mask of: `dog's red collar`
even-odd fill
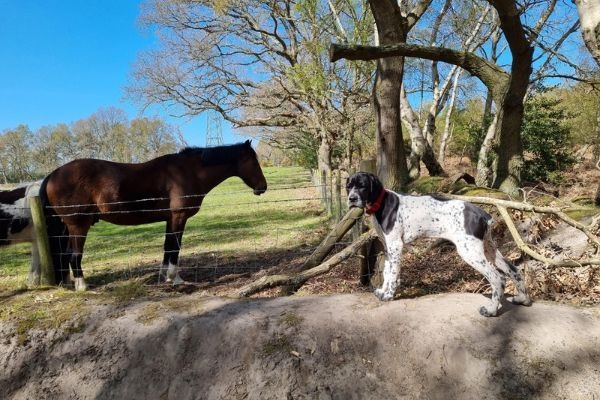
[[[386,193],[386,189],[382,188],[375,202],[372,204],[365,211],[366,214],[373,214],[377,212],[380,208],[382,204],[382,202]]]

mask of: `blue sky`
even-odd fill
[[[139,106],[124,99],[124,88],[128,82],[130,71],[138,53],[152,46],[154,39],[151,34],[140,29],[137,22],[141,0],[0,0],[0,132],[24,124],[34,131],[45,125],[68,124],[89,116],[101,108],[114,107],[122,109],[127,113],[130,120],[140,115]],[[164,118],[179,128],[190,145],[204,146],[207,124],[204,116],[191,119]],[[228,124],[222,122],[222,130],[225,143],[239,142],[245,138],[234,134]],[[149,117],[162,116],[159,107],[144,113]]]

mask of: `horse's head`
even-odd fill
[[[251,141],[247,140],[244,144],[244,150],[237,162],[237,169],[238,175],[249,187],[253,188],[255,196],[264,193],[267,189],[267,182],[264,176],[257,157],[256,153],[251,145]]]

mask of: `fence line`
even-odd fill
[[[263,240],[252,233],[244,234],[253,228],[240,227],[225,228],[221,231],[212,229],[208,234],[195,224],[188,224],[185,231],[180,256],[180,269],[186,280],[205,280],[207,275],[218,276],[228,273],[244,273],[254,271],[266,266],[271,267],[277,265],[277,259],[264,261],[275,265],[265,265],[261,259],[266,254],[266,250],[278,257],[285,257],[288,250],[293,245],[295,255],[300,257],[309,256],[313,247],[302,247],[295,234],[299,230],[291,224],[272,228],[275,232],[274,237]],[[146,229],[140,235],[132,226],[118,227],[117,232],[108,234],[93,229],[89,232],[84,255],[84,272],[88,278],[92,275],[115,275],[138,276],[144,273],[158,273],[163,256],[162,243],[165,235],[163,227]],[[242,209],[245,215],[248,209],[260,215],[261,209],[272,204],[284,204],[314,202],[321,202],[325,205],[327,200],[332,198],[332,188],[325,183],[319,184],[279,185],[270,187],[266,195],[251,201],[241,201],[234,203],[223,203],[217,199],[242,194],[250,194],[247,189],[211,192],[207,195],[190,195],[182,197],[206,197],[201,209],[216,209],[225,208]],[[243,254],[256,254],[249,262],[237,262],[235,246],[236,239],[243,243]],[[139,234],[139,243],[125,247],[116,245],[122,240]],[[154,199],[143,199],[126,202],[118,202],[121,206],[128,204],[135,206]],[[143,212],[156,211],[156,209],[134,210],[118,210],[107,213]],[[247,219],[246,225],[253,226],[255,221],[264,220],[258,217]],[[307,193],[293,193],[294,190],[313,190],[314,196]],[[279,194],[279,198],[268,199],[269,194]],[[329,193],[325,199],[319,195],[323,192]],[[71,205],[67,207],[84,207],[87,205]],[[85,215],[96,215],[104,213],[93,212]],[[0,268],[0,274],[5,275],[5,271]],[[164,207],[163,211],[174,210]],[[7,248],[1,247],[0,254]],[[285,199],[285,193],[292,195]]]
[[[45,207],[57,209],[78,207],[83,208],[88,207],[137,204],[145,202],[154,202],[171,200],[171,197],[158,197],[154,198],[148,198],[132,200],[100,203],[89,203],[49,206]],[[260,199],[251,202],[220,204],[211,204],[203,203],[201,207],[223,207],[235,205],[265,204],[272,203],[300,201],[321,200],[325,201],[327,197],[302,197],[286,199],[272,200],[264,200]],[[210,196],[210,199],[220,196],[229,196],[235,194],[249,194],[248,190],[242,190],[238,191],[234,191],[218,193],[198,194],[176,196],[172,198],[180,199],[193,198],[205,198]],[[288,190],[294,190],[310,188],[318,189],[325,188],[329,191],[331,189],[325,184],[313,184],[294,187],[273,188],[269,188],[267,193]],[[141,212],[180,210],[190,209],[196,207],[181,207],[177,208],[162,208],[122,210],[107,212],[105,213],[118,213]],[[100,212],[92,213],[81,213],[77,212],[72,214],[61,214],[65,216],[104,214]],[[29,210],[29,207],[18,207],[11,204],[11,209],[16,210]],[[0,221],[10,220],[10,218],[0,218]]]
[[[320,171],[312,170],[311,174],[314,186],[320,189],[322,202],[330,217],[337,221],[341,220],[342,216],[347,209],[344,202],[342,200],[342,179],[343,171],[339,170],[327,171]]]

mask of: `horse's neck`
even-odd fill
[[[234,165],[221,164],[223,165],[218,165],[208,166],[202,167],[205,171],[199,175],[204,179],[201,179],[201,185],[205,186],[206,192],[207,193],[215,187],[227,179],[231,177],[236,176],[236,169]]]

